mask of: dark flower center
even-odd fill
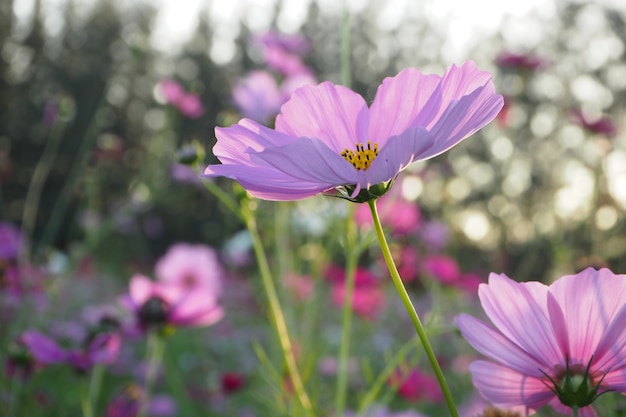
[[[167,324],[167,319],[169,308],[169,304],[159,297],[153,296],[146,301],[140,308],[137,314],[138,314],[139,321],[142,326],[164,325]]]
[[[366,145],[362,143],[356,143],[355,145],[356,151],[350,150],[346,148],[342,151],[340,155],[354,166],[355,169],[360,170],[367,170],[379,152],[377,142],[372,145],[369,140]]]

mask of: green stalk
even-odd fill
[[[83,417],[94,417],[92,406],[89,396],[89,392],[88,385],[89,383],[86,379],[81,382],[81,405]]]
[[[152,329],[148,332],[147,339],[146,355],[148,363],[147,366],[145,386],[145,392],[141,399],[140,409],[137,417],[145,417],[147,414],[152,388],[157,375],[158,367],[161,362],[165,348],[165,344],[161,334],[159,334],[159,330]]]
[[[351,327],[353,312],[353,298],[355,283],[355,274],[358,257],[359,252],[356,247],[356,229],[354,219],[355,205],[351,203],[346,225],[346,255],[347,253],[345,280],[344,297],[342,317],[342,335],[340,348],[338,358],[338,375],[335,402],[335,416],[343,416],[346,400],[348,376],[348,363],[351,333]]]
[[[458,417],[458,413],[454,401],[440,366],[435,355],[419,317],[412,303],[396,267],[383,231],[378,214],[375,200],[370,200],[368,203],[374,223],[376,232],[383,255],[394,284],[399,295],[411,320],[438,381],[450,413],[451,417]]]
[[[104,373],[104,366],[100,364],[95,365],[91,372],[91,375],[89,385],[89,393],[88,397],[90,404],[94,404],[99,396],[102,380]]]
[[[265,252],[257,227],[256,220],[251,208],[245,204],[241,210],[241,215],[251,236],[256,259],[258,264],[264,289],[268,299],[270,315],[282,349],[287,368],[288,373],[297,398],[302,408],[306,414],[312,416],[314,415],[311,402],[306,392],[299,372],[297,366],[284,315],[276,291]]]

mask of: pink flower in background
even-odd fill
[[[491,360],[477,360],[470,365],[474,384],[484,398],[501,408],[515,408],[525,415],[549,404],[558,412],[571,415],[571,407],[578,407],[581,417],[597,416],[591,405],[598,395],[611,391],[626,393],[626,275],[616,275],[607,269],[596,270],[590,267],[580,273],[563,277],[548,286],[538,282],[517,283],[504,275],[490,274],[489,283],[480,285],[479,292],[481,303],[493,326],[466,314],[457,317],[456,322],[463,335],[474,348]]]
[[[158,88],[164,99],[167,103],[178,109],[180,113],[189,118],[199,118],[204,112],[204,107],[198,95],[193,93],[187,93],[181,84],[174,80],[168,79],[164,79],[158,84]]]
[[[206,326],[211,325],[220,320],[224,313],[218,302],[218,295],[202,286],[190,289],[181,283],[155,282],[140,274],[136,274],[130,281],[129,294],[122,298],[122,302],[125,307],[135,314],[136,323],[139,330],[144,331],[154,327],[175,326]]]
[[[423,224],[420,229],[419,234],[426,248],[430,252],[436,252],[442,250],[448,243],[450,233],[448,227],[442,221],[431,221]]]
[[[614,137],[617,133],[617,128],[614,122],[609,117],[589,117],[585,112],[580,109],[572,110],[572,118],[577,124],[591,132],[605,135],[610,138]]]
[[[301,56],[309,52],[311,44],[304,36],[296,34],[294,35],[281,34],[275,31],[271,31],[253,38],[253,43],[260,48],[264,63],[270,68],[286,76],[291,76],[304,73],[312,73],[310,69],[302,60]]]
[[[88,372],[95,364],[113,364],[117,359],[121,346],[121,338],[119,334],[111,332],[103,332],[96,335],[89,340],[86,340],[84,346],[71,349],[64,349],[53,339],[37,331],[32,330],[26,332],[22,335],[21,339],[24,344],[38,363],[49,365],[50,364],[67,363],[80,372]]]
[[[496,59],[496,64],[502,68],[523,69],[532,71],[544,67],[548,64],[547,60],[531,54],[523,54],[507,52],[502,52]]]
[[[431,277],[445,285],[455,285],[461,276],[461,272],[457,262],[453,258],[443,255],[429,255],[424,260],[423,271]]]
[[[176,284],[187,290],[201,289],[206,291],[216,297],[221,296],[224,277],[224,271],[218,259],[217,254],[211,247],[201,244],[195,244],[179,243],[170,247],[165,255],[158,260],[155,266],[155,274],[158,281],[165,283]]]
[[[378,212],[382,224],[390,228],[393,233],[404,235],[409,233],[417,229],[421,220],[421,214],[419,208],[415,202],[406,201],[397,193],[392,192],[385,195],[378,200]],[[373,227],[373,222],[369,207],[366,205],[362,205],[357,208],[355,216],[356,223],[362,226]]]
[[[285,34],[272,30],[264,33],[255,35],[252,40],[253,42],[262,47],[278,47],[297,54],[306,54],[311,48],[311,43],[304,35],[298,34]]]
[[[284,283],[285,287],[289,289],[293,295],[296,300],[300,301],[305,301],[310,299],[314,295],[315,284],[311,277],[307,275],[288,274],[284,279]]]
[[[362,268],[358,268],[355,272],[355,284],[352,303],[353,312],[363,318],[370,320],[375,319],[382,311],[385,305],[385,293],[379,284],[379,280],[370,272]],[[331,297],[336,306],[342,307],[345,299],[345,270],[336,266],[331,266],[327,269],[326,278],[333,283],[331,291]]]
[[[417,402],[425,400],[432,402],[439,402],[443,400],[443,396],[436,378],[432,375],[424,373],[418,368],[413,368],[408,372],[401,370],[397,370],[389,379],[388,383],[396,388],[399,396],[408,401]]]
[[[0,222],[0,260],[13,260],[17,259],[20,250],[21,234],[20,230],[11,224],[4,222]]]
[[[478,70],[473,63],[469,62],[459,67],[453,65],[443,76],[425,75],[413,68],[403,70],[396,77],[384,79],[369,109],[363,98],[345,87],[326,82],[316,86],[304,86],[297,90],[289,101],[283,105],[275,124],[275,131],[247,118],[228,128],[216,128],[217,143],[213,150],[222,165],[208,165],[204,173],[208,177],[223,176],[236,180],[255,197],[271,200],[298,200],[335,189],[347,198],[363,201],[385,193],[389,182],[412,162],[433,157],[447,150],[491,121],[502,107],[502,97],[496,93],[489,73]],[[362,189],[367,194],[357,199]],[[382,189],[369,189],[381,185]]]
[[[139,385],[131,384],[116,395],[107,407],[105,417],[137,417],[139,414],[141,403],[146,395],[145,391]],[[170,396],[164,395],[151,395],[148,401],[148,405],[147,416],[152,417],[164,417],[177,415],[177,406],[174,400]]]
[[[253,120],[260,123],[266,123],[275,117],[284,101],[275,77],[266,71],[258,70],[249,73],[234,86],[232,94],[235,105],[242,116]]]

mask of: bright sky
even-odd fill
[[[545,21],[551,19],[556,12],[555,0],[528,0],[522,1],[476,0],[344,0],[352,13],[358,13],[369,7],[376,10],[378,30],[390,30],[400,26],[407,16],[425,16],[438,30],[447,32],[447,43],[442,46],[445,58],[452,60],[464,59],[464,51],[483,38],[501,29],[504,20],[508,19],[504,35],[507,41],[513,42],[523,40],[526,47],[539,42],[546,28]],[[254,31],[262,31],[268,28],[276,5],[280,3],[279,29],[286,32],[297,32],[306,19],[306,10],[312,1],[316,1],[324,13],[335,15],[341,13],[344,2],[335,0],[143,0],[155,6],[158,11],[152,42],[155,47],[163,51],[175,51],[179,45],[185,41],[195,28],[199,16],[208,12],[211,17],[211,23],[216,29],[217,39],[210,54],[218,62],[226,62],[234,56],[235,48],[234,40],[240,31],[240,22],[244,22]],[[61,6],[68,0],[42,0],[47,27],[53,31],[61,27]],[[15,2],[15,13],[21,21],[25,21],[32,12],[34,0],[20,0]],[[79,11],[86,12],[95,0],[75,0]],[[137,3],[132,0],[117,0],[123,7]]]

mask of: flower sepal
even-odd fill
[[[577,371],[573,371],[566,360],[566,367],[564,375],[558,381],[547,375],[548,379],[552,382],[553,386],[549,387],[558,398],[563,405],[573,408],[582,408],[591,405],[603,392],[598,395],[598,390],[603,380],[605,375],[595,384],[592,385],[592,379],[589,374],[592,358],[587,365],[583,374]]]
[[[326,195],[344,199],[356,203],[363,203],[380,198],[392,187],[395,177],[391,180],[386,182],[376,184],[366,189],[361,188],[357,195],[353,195],[357,188],[357,185],[347,185],[336,187],[332,191],[325,193]]]

